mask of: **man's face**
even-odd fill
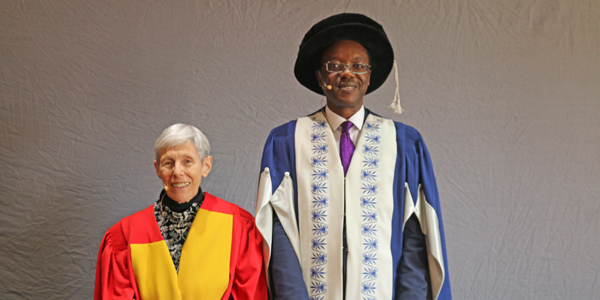
[[[327,100],[327,104],[333,111],[342,116],[341,111],[358,111],[363,103],[363,98],[367,90],[370,83],[370,77],[371,71],[369,70],[364,74],[353,74],[348,66],[341,73],[332,73],[326,70],[325,63],[330,62],[338,62],[348,65],[356,63],[370,64],[367,50],[360,44],[354,41],[344,40],[335,43],[328,47],[321,56],[321,67],[316,73],[317,79],[323,88]],[[331,89],[322,86],[331,86]]]

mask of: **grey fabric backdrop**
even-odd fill
[[[121,218],[152,204],[162,187],[153,167],[153,142],[162,129],[175,122],[192,123],[205,132],[211,143],[215,165],[203,188],[254,213],[261,149],[271,127],[319,109],[321,98],[298,84],[291,72],[299,43],[310,26],[324,17],[341,12],[363,12],[384,25],[397,55],[404,114],[397,116],[386,108],[394,93],[393,77],[365,100],[373,111],[415,127],[423,134],[432,155],[442,202],[454,299],[599,299],[600,289],[600,119],[600,0],[445,0],[367,1],[194,1],[0,0],[0,204],[0,299],[92,299],[96,257],[103,233]]]

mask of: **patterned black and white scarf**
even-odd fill
[[[154,214],[160,230],[167,245],[175,267],[178,272],[181,255],[181,251],[193,221],[204,199],[201,189],[198,196],[191,200],[192,204],[184,210],[180,212],[174,211],[168,205],[175,202],[162,193],[161,196],[154,206]]]

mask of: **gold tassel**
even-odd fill
[[[389,106],[396,114],[401,114],[403,111],[400,104],[399,86],[398,81],[398,73],[396,61],[394,59],[393,65],[395,77],[395,82],[396,86],[395,89],[394,98],[392,102]]]

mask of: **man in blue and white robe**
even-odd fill
[[[451,299],[443,226],[437,188],[428,151],[420,135],[414,128],[379,116],[364,108],[362,96],[383,84],[391,68],[387,68],[391,49],[384,33],[387,48],[372,42],[375,33],[383,33],[383,27],[363,15],[343,14],[330,17],[316,24],[305,36],[298,55],[295,73],[300,83],[327,96],[327,106],[317,112],[272,129],[265,145],[262,159],[256,217],[257,226],[264,237],[265,263],[268,268],[270,288],[276,299],[364,299]],[[342,122],[352,121],[349,135],[355,148],[346,175],[339,153]],[[318,58],[324,66],[309,78],[306,65]],[[371,76],[371,71],[361,72],[365,66],[377,70],[387,70],[385,76]],[[332,36],[339,36],[338,41],[326,41]]]

